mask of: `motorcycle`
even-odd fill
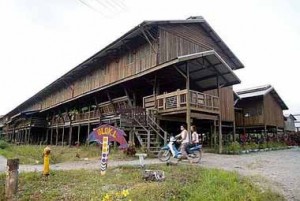
[[[172,136],[170,139],[168,144],[161,148],[161,149],[158,154],[158,159],[163,162],[171,160],[170,159],[172,155],[174,159],[175,158],[180,159],[182,156],[181,152],[178,149],[176,145],[176,138]],[[197,146],[189,147],[188,145],[186,152],[187,150],[188,157],[192,159],[192,162],[197,163],[199,163],[202,157],[202,145],[195,145]]]

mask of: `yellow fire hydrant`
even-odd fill
[[[51,150],[50,147],[47,146],[44,150],[43,153],[44,162],[43,171],[43,175],[46,177],[48,177],[50,172],[50,154]]]

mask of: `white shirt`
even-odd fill
[[[192,134],[192,142],[195,143],[199,143],[199,136],[197,132],[195,130]]]
[[[183,143],[189,143],[189,135],[187,131],[188,130],[183,129],[185,130],[182,130],[181,134],[182,140],[183,138],[182,144]],[[183,139],[184,138],[184,135],[186,135],[185,139]]]

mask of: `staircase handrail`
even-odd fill
[[[156,130],[153,125],[149,124],[147,125],[152,128],[152,131],[153,129],[160,138],[161,136],[161,139],[165,139],[164,138],[159,132],[159,131]]]
[[[158,129],[165,133],[167,133],[164,129],[159,126],[160,125],[156,123],[151,117],[147,115],[147,119],[150,119],[153,124],[157,127],[160,128]]]
[[[133,117],[134,121],[141,127],[146,131],[148,132],[148,128],[147,130],[135,117]]]
[[[167,140],[166,137],[167,139],[167,133],[168,135],[167,131],[166,131],[157,124],[149,115],[150,114],[146,114],[147,123],[160,137],[164,140],[164,144],[166,144]],[[155,126],[161,131],[164,133],[164,137],[158,132],[160,131],[158,131],[153,127]],[[151,120],[151,123],[148,122],[148,120]],[[154,126],[152,125],[153,123],[154,125]]]

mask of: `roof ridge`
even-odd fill
[[[264,85],[263,85],[249,88],[236,90],[235,91],[238,95],[241,94],[249,93],[259,91],[261,91],[273,88],[272,85],[268,84]]]

